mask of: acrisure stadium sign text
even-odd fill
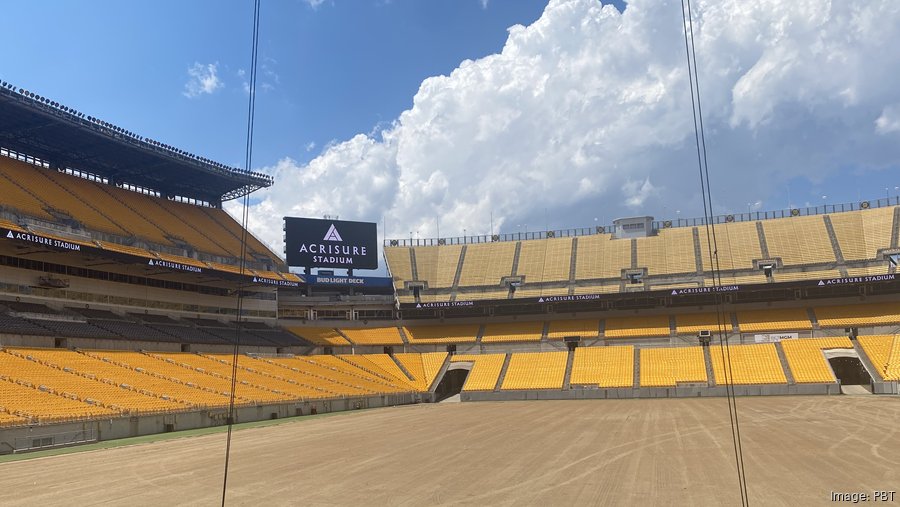
[[[377,228],[376,223],[285,217],[285,252],[288,265],[299,267],[327,267],[351,269],[376,269],[378,264],[377,247]]]

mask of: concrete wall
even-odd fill
[[[537,390],[470,392],[461,392],[461,401],[513,401],[536,400],[590,399],[658,398],[718,397],[727,395],[725,386],[708,387],[698,386],[682,387],[670,388],[619,388],[601,389]],[[814,384],[734,386],[734,393],[738,396],[803,395],[817,395],[840,394],[840,384]]]
[[[52,440],[52,447],[73,445],[73,435],[90,436],[92,441],[102,441],[184,430],[221,426],[226,425],[227,409],[215,409],[202,411],[139,416],[55,424],[6,428],[0,431],[0,454],[8,454],[29,445],[35,439],[47,438]],[[319,414],[409,404],[430,400],[430,396],[415,394],[394,395],[303,401],[281,404],[241,407],[235,408],[235,423],[241,423],[309,415],[314,411]]]
[[[874,394],[891,394],[896,395],[900,394],[900,382],[896,381],[881,382],[875,381],[872,386]]]

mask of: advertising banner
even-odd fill
[[[799,333],[773,333],[769,334],[758,334],[754,335],[755,343],[762,343],[779,342],[783,340],[790,339],[799,339]]]
[[[312,285],[352,286],[372,288],[379,287],[384,288],[392,286],[392,279],[388,277],[368,277],[324,275],[310,275],[306,277],[309,284]]]

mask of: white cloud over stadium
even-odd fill
[[[342,219],[385,221],[388,237],[435,236],[438,215],[441,235],[489,233],[491,212],[496,230],[510,231],[585,226],[629,214],[697,216],[701,213],[689,93],[679,1],[633,0],[623,14],[594,0],[551,0],[539,20],[527,27],[514,26],[501,53],[463,62],[449,75],[424,79],[411,106],[386,128],[331,144],[305,166],[287,158],[267,170],[276,176],[276,186],[254,195],[262,200],[252,206],[250,228],[281,252],[281,216],[340,215]],[[714,195],[719,211],[747,209],[745,203],[761,201],[764,209],[785,207],[788,202],[777,202],[787,181],[802,177],[813,189],[817,182],[851,170],[857,179],[877,171],[896,170],[900,143],[900,86],[900,58],[900,3],[890,0],[865,2],[737,0],[694,2],[696,41]],[[798,205],[812,193],[793,188]],[[239,203],[228,203],[228,210],[237,215]]]
[[[189,78],[184,87],[183,95],[188,98],[194,98],[203,95],[211,94],[224,86],[218,75],[218,63],[203,64],[196,62],[187,70]]]

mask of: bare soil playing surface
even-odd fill
[[[705,399],[613,400],[456,403],[385,408],[234,432],[227,500],[228,505],[734,505],[740,503],[726,399]],[[867,492],[900,489],[900,398],[883,396],[739,397],[738,404],[751,505],[832,505],[831,492]],[[225,433],[0,464],[2,505],[218,505],[221,501]]]

